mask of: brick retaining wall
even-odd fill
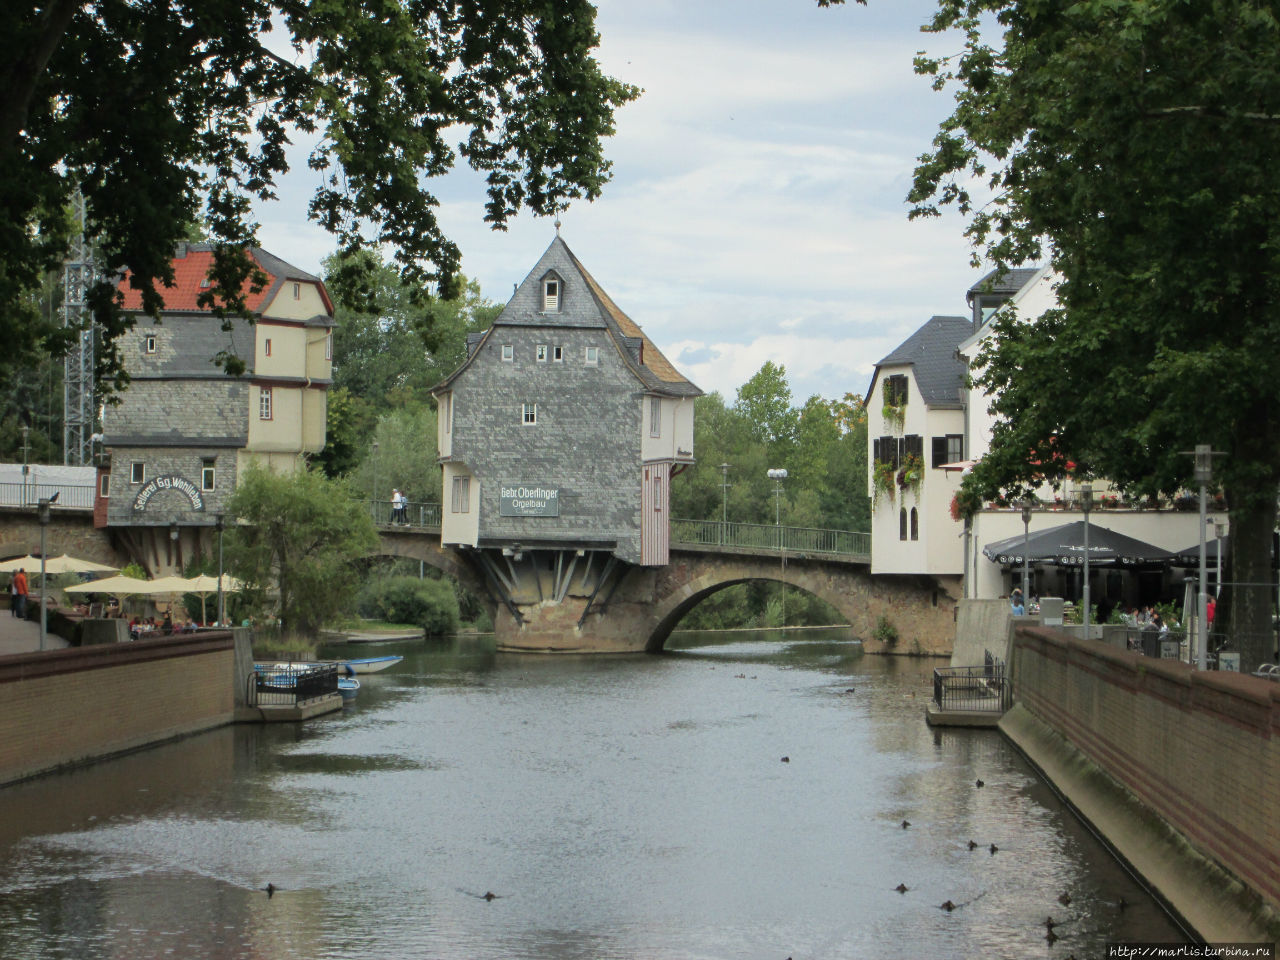
[[[1195,852],[1242,883],[1260,899],[1264,914],[1280,909],[1280,684],[1240,674],[1196,671],[1181,662],[1153,659],[1037,626],[1016,629],[1012,667],[1016,699],[1023,708],[1136,798]],[[1132,837],[1120,837],[1120,852]],[[1159,888],[1160,877],[1147,877]]]
[[[0,784],[17,781],[64,766],[106,756],[232,722],[234,714],[234,644],[229,632],[141,641],[0,657]]]

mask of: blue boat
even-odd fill
[[[344,701],[349,701],[354,699],[360,688],[360,681],[352,677],[338,677],[338,691],[341,695]]]

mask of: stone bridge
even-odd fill
[[[959,582],[922,576],[870,575],[868,562],[837,557],[783,556],[775,551],[673,543],[670,563],[664,567],[613,565],[601,558],[556,556],[559,551],[530,551],[524,557],[504,558],[506,571],[495,571],[486,551],[442,548],[436,536],[420,528],[382,528],[379,555],[417,559],[445,572],[487,605],[493,615],[499,650],[567,653],[660,651],[683,617],[701,601],[732,585],[753,581],[783,582],[812,594],[836,608],[870,653],[943,655],[951,652],[954,633],[954,608],[959,595]],[[873,637],[881,615],[895,627],[900,639],[889,646]]]

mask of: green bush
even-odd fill
[[[451,584],[445,581],[405,576],[396,576],[371,580],[363,588],[357,602],[357,609],[362,616],[394,623],[414,624],[423,627],[427,635],[442,635],[456,633],[460,622],[458,601]]]
[[[880,615],[873,633],[873,638],[888,646],[896,644],[899,639],[899,634],[895,625],[884,615]]]

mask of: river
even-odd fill
[[[495,654],[485,639],[326,649],[326,655],[406,654],[393,670],[363,677],[358,699],[341,713],[302,724],[226,728],[0,791],[0,954],[5,960],[175,958],[303,960],[403,958],[621,960],[1044,957],[1099,957],[1107,939],[1181,942],[1179,931],[995,731],[932,731],[922,719],[934,661],[864,656],[843,630],[675,635],[664,656],[558,657]],[[1045,919],[1059,922],[1048,940]]]

